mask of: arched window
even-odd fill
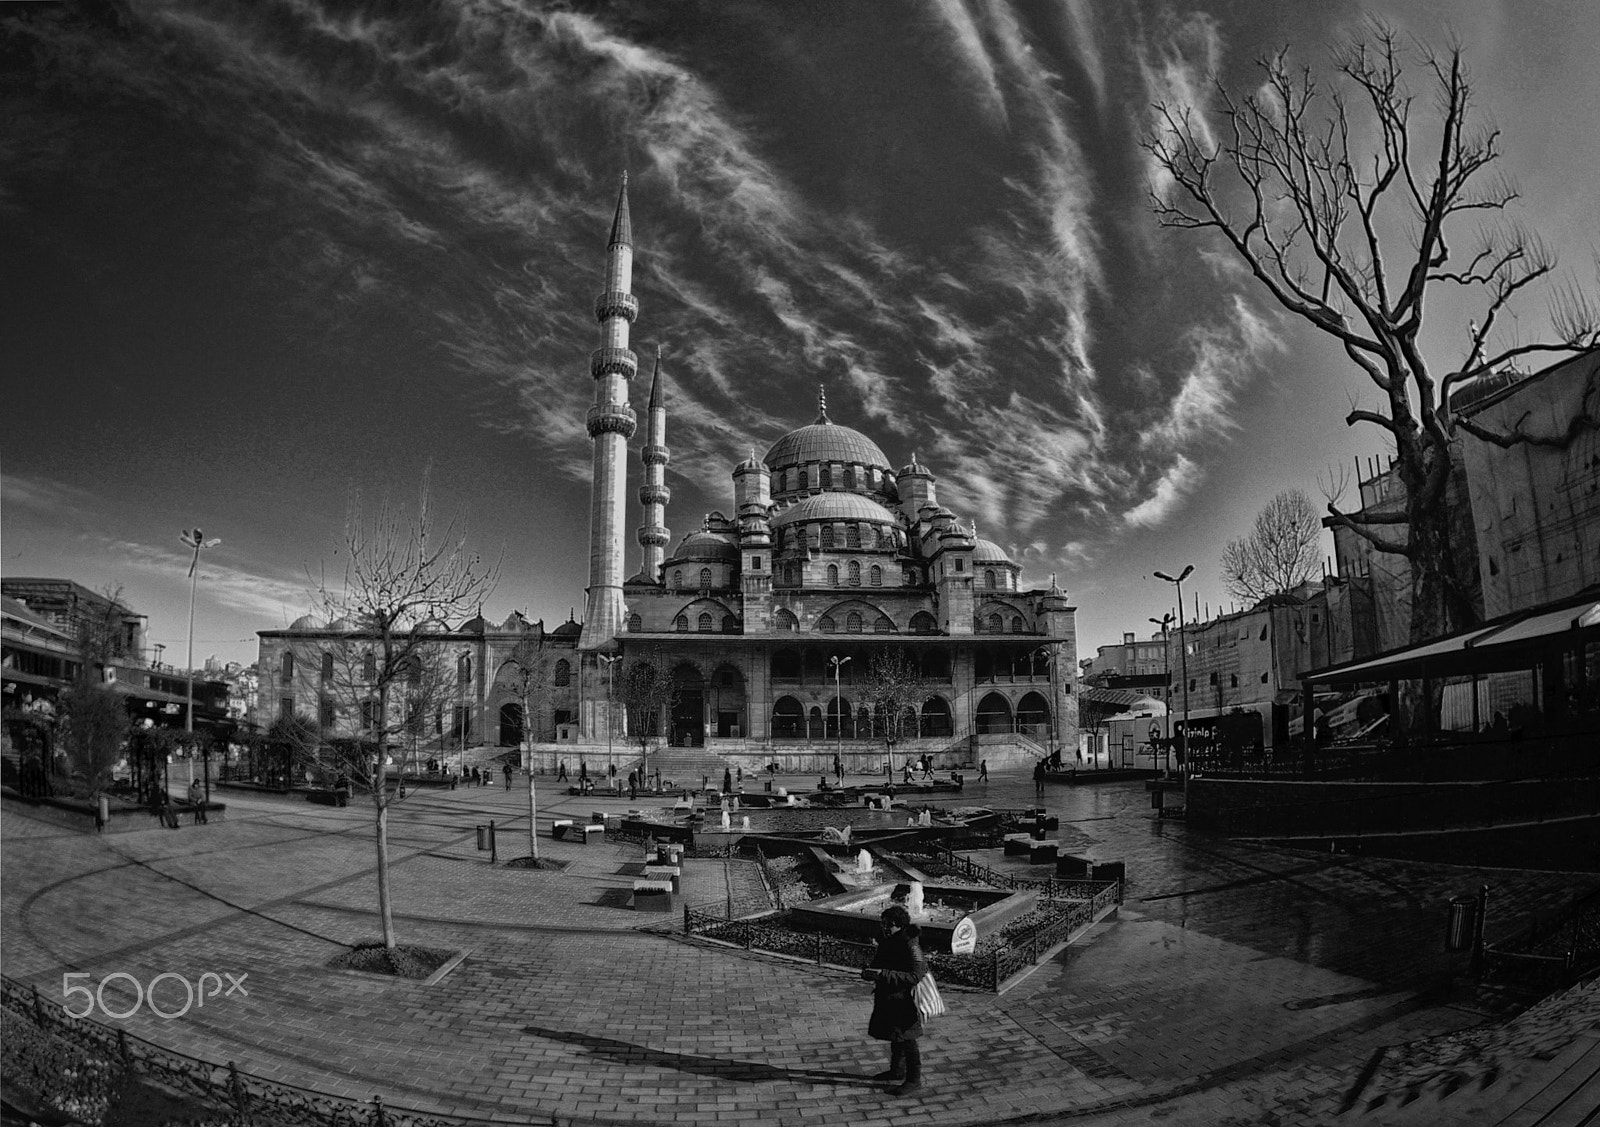
[[[1021,634],[1026,632],[1024,620],[1021,616],[1013,616],[1011,623],[1011,632],[1014,634]]]
[[[294,677],[294,655],[292,651],[285,651],[282,658],[281,665],[281,679],[284,684],[292,683]]]
[[[712,584],[712,573],[710,568],[706,567],[701,567],[699,574],[699,584],[701,588],[709,588]]]
[[[837,564],[829,564],[827,568],[827,584],[830,588],[839,586],[839,570]]]
[[[834,548],[834,527],[830,524],[824,524],[821,529],[821,548],[824,550],[830,550]]]
[[[797,699],[791,696],[784,696],[774,703],[772,718],[772,737],[783,739],[800,739],[805,737],[806,718],[803,707]]]
[[[881,587],[883,578],[883,570],[881,566],[877,565],[873,565],[870,569],[869,574],[869,582],[872,587]]]
[[[802,467],[797,471],[798,475],[798,483],[797,488],[802,491],[808,489],[808,472],[806,468]]]
[[[1031,692],[1021,698],[1016,709],[1016,730],[1042,741],[1051,739],[1049,702],[1039,693]]]
[[[825,733],[821,709],[814,705],[809,711],[808,720],[808,733],[810,739],[822,739]]]
[[[997,580],[995,571],[992,569],[985,569],[985,588],[992,590],[997,589]]]
[[[862,633],[863,625],[862,615],[854,610],[848,613],[846,621],[846,633],[857,634]]]
[[[878,634],[888,634],[895,633],[896,629],[891,619],[885,615],[879,615],[874,625],[874,632]]]
[[[418,684],[422,676],[422,661],[420,656],[414,653],[402,660],[402,672],[405,680],[412,685]]]
[[[332,680],[334,676],[334,654],[330,651],[324,652],[321,656],[321,679],[324,681]]]
[[[318,721],[321,728],[326,729],[333,728],[335,721],[334,707],[330,698],[324,696],[319,699]]]
[[[795,615],[788,610],[779,608],[774,615],[774,625],[777,630],[786,631],[798,631],[798,621]]]
[[[562,687],[570,685],[571,679],[571,666],[569,660],[563,659],[556,662],[553,672],[553,682],[555,686]]]
[[[703,612],[698,616],[697,623],[697,631],[701,633],[708,633],[713,632],[713,616],[708,612]]]
[[[377,679],[377,665],[375,653],[369,650],[363,657],[363,680],[370,684]]]
[[[916,569],[908,568],[903,569],[903,584],[906,586],[916,586],[918,582]]]
[[[724,616],[722,623],[722,633],[727,634],[735,634],[739,633],[739,627],[737,618],[733,615],[729,614]]]
[[[674,630],[681,633],[688,632],[688,621],[687,616],[683,614],[678,614],[674,620]]]
[[[844,469],[844,478],[845,488],[849,490],[854,490],[857,486],[857,479],[855,467],[847,465]]]
[[[920,735],[925,738],[947,737],[953,734],[952,718],[949,704],[942,697],[932,697],[922,705],[920,721]]]
[[[820,466],[818,482],[819,488],[824,490],[832,488],[832,478],[831,465],[825,463]]]
[[[848,565],[848,570],[849,584],[857,587],[861,585],[861,566],[859,561],[851,560]]]
[[[937,633],[937,621],[932,615],[925,611],[918,611],[909,622],[912,633],[929,635]]]
[[[986,617],[985,623],[986,631],[992,634],[999,634],[1003,632],[1003,626],[1000,614],[991,614]]]
[[[861,548],[861,535],[859,523],[851,522],[846,525],[846,547],[856,549]]]
[[[462,655],[458,660],[458,683],[463,685],[470,684],[472,677],[472,662],[469,655]]]
[[[999,693],[989,693],[981,699],[978,705],[976,719],[977,729],[980,734],[1010,734],[1013,730],[1012,712],[1008,701]]]
[[[673,586],[680,589],[683,585],[683,574],[681,569],[675,569],[673,573]]]
[[[638,613],[634,613],[629,616],[627,628],[628,632],[633,633],[638,633],[642,631],[642,616]]]
[[[818,631],[825,634],[832,634],[836,632],[836,625],[833,619],[829,616],[825,616],[818,621]]]

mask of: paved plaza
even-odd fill
[[[1062,847],[1126,863],[1129,881],[1123,909],[1000,996],[952,990],[922,1045],[929,1083],[903,1100],[866,1079],[886,1066],[886,1047],[865,1036],[871,989],[851,973],[657,935],[665,920],[627,907],[637,846],[550,841],[550,820],[633,806],[625,798],[542,796],[540,853],[568,864],[558,873],[495,868],[476,848],[475,825],[496,820],[502,858],[526,854],[526,793],[518,786],[419,791],[393,808],[390,833],[396,925],[403,943],[468,951],[464,961],[435,986],[328,968],[342,946],[378,937],[370,807],[315,807],[302,799],[227,793],[225,822],[95,837],[30,819],[8,802],[3,823],[3,949],[5,973],[60,999],[64,972],[87,972],[91,983],[120,970],[146,984],[164,972],[244,976],[248,995],[219,996],[171,1021],[141,1011],[121,1023],[131,1033],[184,1053],[323,1092],[496,1122],[894,1123],[913,1110],[923,1123],[1526,1123],[1539,1094],[1578,1108],[1594,1067],[1600,990],[1575,991],[1542,1021],[1501,1026],[1517,1004],[1467,983],[1465,956],[1443,951],[1447,901],[1490,883],[1490,939],[1599,885],[1600,876],[1465,868],[1296,852],[1228,841],[1156,819],[1141,785],[1050,786],[1043,804],[1060,816]],[[760,874],[749,861],[690,860],[684,879],[689,903],[758,895]],[[961,804],[1018,807],[1035,802],[1031,778],[969,784]],[[1427,1053],[1471,1042],[1475,1073],[1454,1084],[1434,1084]],[[1028,867],[993,850],[984,863]]]

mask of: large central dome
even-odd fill
[[[768,451],[764,460],[767,467],[775,473],[792,466],[826,463],[856,464],[892,471],[893,467],[876,443],[854,429],[833,423],[827,416],[825,399],[820,402],[818,418],[812,423],[794,430],[779,439]]]

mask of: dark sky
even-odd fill
[[[1025,583],[1059,582],[1079,604],[1083,656],[1171,605],[1150,570],[1194,564],[1201,602],[1219,606],[1218,552],[1280,488],[1303,487],[1317,500],[1332,468],[1381,451],[1378,434],[1343,426],[1350,404],[1371,399],[1335,350],[1276,311],[1210,240],[1158,229],[1145,202],[1149,168],[1138,146],[1154,101],[1203,104],[1208,71],[1240,91],[1259,81],[1251,60],[1285,42],[1316,66],[1369,14],[1351,4],[784,2],[583,5],[217,1],[203,3],[9,4],[0,9],[0,292],[4,321],[4,571],[122,585],[174,659],[186,628],[185,526],[223,538],[203,569],[196,654],[253,661],[255,630],[279,627],[308,609],[307,576],[333,557],[351,490],[409,498],[430,463],[436,504],[466,514],[477,546],[505,562],[490,617],[519,608],[554,625],[584,601],[592,310],[619,173],[629,170],[637,257],[635,350],[666,353],[675,539],[731,503],[731,466],[812,418],[823,385],[834,420],[863,430],[899,465],[916,453],[939,475],[941,499],[1026,564]],[[1598,22],[1578,3],[1498,4],[1382,4],[1375,10],[1438,45],[1459,37],[1525,197],[1515,218],[1544,233],[1583,286],[1591,286],[1600,203]],[[1439,302],[1429,343],[1441,365],[1457,357],[1465,309]],[[1535,301],[1518,331],[1533,332],[1544,312]]]

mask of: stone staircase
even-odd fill
[[[720,788],[724,771],[732,769],[732,763],[719,754],[704,747],[661,747],[652,749],[649,758],[649,770],[653,776],[658,770],[664,785],[671,784],[671,789],[699,789],[706,778],[712,788]]]

